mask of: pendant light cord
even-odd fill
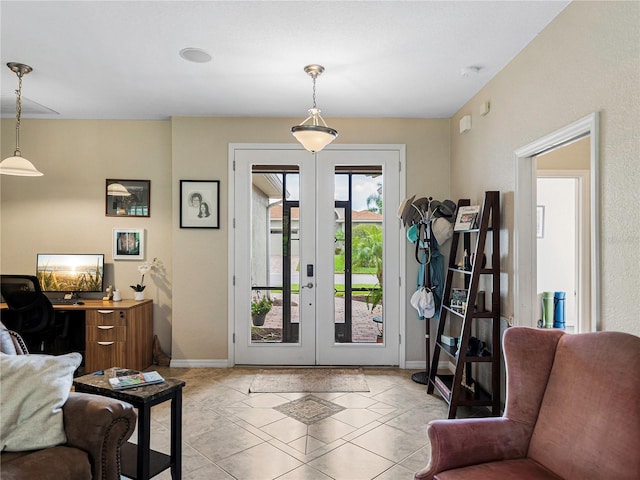
[[[19,69],[16,73],[18,77],[18,90],[16,90],[17,97],[16,108],[16,148],[14,152],[14,156],[21,156],[20,147],[20,134],[19,136],[21,120],[22,100],[21,96],[22,88],[22,80],[23,74]]]

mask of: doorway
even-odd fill
[[[581,290],[583,294],[577,306],[584,314],[578,321],[580,331],[595,331],[599,329],[600,294],[599,275],[599,206],[598,183],[598,113],[592,113],[582,119],[517,150],[515,156],[516,183],[514,212],[515,218],[514,247],[515,317],[517,325],[536,327],[540,316],[537,276],[537,226],[537,157],[544,154],[578,142],[582,139],[588,143],[588,175],[587,182],[579,192],[589,198],[580,203],[587,206],[580,217],[581,225],[580,231],[585,232],[580,241],[582,246],[578,264],[584,270],[577,279],[583,282]],[[588,256],[588,262],[582,260]]]
[[[400,165],[404,150],[397,148],[355,148],[335,147],[313,155],[292,146],[259,146],[234,145],[229,148],[233,171],[234,260],[232,268],[234,280],[232,318],[234,362],[240,364],[285,365],[399,365],[399,289],[385,288],[388,279],[399,279],[399,225],[395,214],[400,197]]]

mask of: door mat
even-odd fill
[[[289,369],[267,369],[261,370],[256,375],[249,389],[250,393],[282,393],[333,392],[370,392],[361,368],[342,369],[338,368],[291,368]]]

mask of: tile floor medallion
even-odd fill
[[[345,409],[346,408],[329,401],[318,398],[312,395],[308,395],[304,397],[273,408],[274,409],[294,419],[307,425],[312,424],[329,417]]]

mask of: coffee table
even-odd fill
[[[130,442],[122,446],[121,456],[122,462],[122,474],[136,480],[147,480],[170,467],[172,480],[181,480],[182,434],[182,389],[185,385],[184,381],[177,379],[166,378],[165,382],[146,386],[117,391],[112,389],[108,381],[110,369],[101,374],[90,374],[75,378],[73,383],[77,392],[96,394],[121,400],[132,404],[138,411],[138,441],[137,446]],[[167,455],[150,449],[151,418],[151,407],[155,406],[171,399],[171,454]]]

